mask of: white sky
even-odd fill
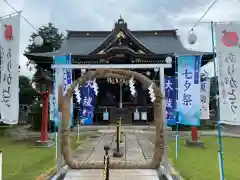
[[[53,22],[64,34],[66,29],[71,30],[112,30],[115,21],[122,15],[131,30],[150,30],[173,29],[177,28],[179,31],[181,39],[185,47],[189,49],[205,51],[211,52],[211,37],[210,24],[206,23],[202,23],[198,25],[195,31],[198,37],[198,42],[194,45],[189,45],[187,42],[188,31],[201,16],[213,1],[205,0],[196,0],[192,1],[188,0],[151,0],[149,1],[143,0],[77,0],[8,0],[17,10],[21,10],[23,15],[37,28],[50,22]],[[214,6],[203,20],[204,22],[215,21],[240,21],[240,10],[239,12],[240,2],[237,0],[219,0],[217,4]],[[29,37],[35,30],[22,19],[21,24],[20,57],[21,73],[28,76],[32,76],[32,72],[28,71],[25,66],[27,60],[22,54],[25,48],[28,44]],[[0,0],[0,16],[2,16],[14,12],[14,11],[5,4],[3,0]]]

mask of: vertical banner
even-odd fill
[[[209,106],[210,100],[209,102],[210,98],[210,78],[203,78],[202,80],[201,78],[201,83],[200,96],[201,104],[200,115],[200,119],[205,119],[203,120],[207,119],[206,120],[210,119]]]
[[[0,108],[2,121],[6,124],[18,124],[19,110],[19,68],[18,70],[19,64],[19,51],[20,29],[20,14],[18,14],[1,20],[1,31],[0,29],[1,34],[0,38],[1,60],[1,91],[0,100],[1,104]]]
[[[176,79],[175,77],[165,77],[165,88],[166,112],[167,125],[170,126],[176,125],[176,118],[174,114],[176,107],[176,82],[177,84]]]
[[[220,23],[222,24],[216,24],[215,32],[216,44],[216,51],[218,63],[217,62],[218,70],[219,97],[220,105],[219,109],[220,115],[220,123],[228,124],[233,125],[240,125],[240,108],[239,110],[240,102],[240,92],[238,89],[240,86],[240,80],[239,76],[240,68],[240,44],[239,40],[240,32],[240,24],[236,23],[226,24]]]
[[[53,121],[54,119],[54,114],[53,116],[54,112],[53,98],[53,93],[50,93],[49,96],[49,120]]]
[[[179,120],[180,124],[195,126],[199,126],[200,124],[200,75],[199,75],[201,60],[201,56],[179,56],[178,59],[178,102]]]
[[[94,113],[94,109],[96,102],[96,97],[93,85],[93,81],[87,81],[81,88],[80,86],[81,98],[81,104],[82,108],[81,115],[81,123],[85,125],[89,125],[93,124]]]
[[[63,95],[65,94],[68,88],[72,83],[72,70],[68,69],[64,69],[63,72],[63,80],[62,78],[59,74],[59,73],[56,69],[55,76],[55,81],[53,85],[54,97],[54,122],[58,125],[58,89],[59,83],[60,85],[62,80],[64,82],[63,89]],[[65,56],[56,56],[54,60],[55,62],[55,64],[70,64],[71,62],[71,56],[69,55]],[[72,126],[73,122],[73,102],[71,99],[70,110],[70,127]]]
[[[63,84],[66,84],[64,91],[64,96],[66,93],[68,88],[71,86],[72,82],[72,69],[65,69],[64,74],[64,81],[65,83]],[[73,114],[74,116],[73,109],[73,95],[70,101],[70,127],[74,126],[73,125]],[[66,58],[66,64],[72,64],[72,59],[71,55],[67,55]]]

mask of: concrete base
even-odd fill
[[[39,140],[37,141],[36,142],[36,146],[39,147],[51,147],[55,145],[55,142],[53,140],[43,141]]]
[[[199,140],[198,141],[186,140],[186,146],[193,147],[199,147],[203,148],[204,146],[204,142]]]
[[[121,151],[117,152],[119,151],[115,151],[113,154],[114,157],[122,157],[123,155],[123,153]]]
[[[163,166],[161,165],[157,170],[157,175],[158,173],[159,180],[176,180],[174,179],[173,179],[172,175],[170,175],[169,171],[167,174],[165,171]]]

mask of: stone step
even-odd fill
[[[148,169],[123,169],[125,170],[117,169],[112,169],[114,170],[110,170],[110,174],[109,179],[112,180],[128,180],[132,179],[145,180],[159,180],[156,170]],[[103,180],[103,170],[99,169],[90,169],[86,170],[69,170],[66,175],[64,179],[65,180]]]

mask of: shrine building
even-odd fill
[[[141,30],[133,31],[129,30],[126,22],[121,17],[115,24],[113,31],[74,31],[68,30],[67,35],[60,49],[54,52],[38,53],[29,53],[24,56],[33,61],[44,70],[42,76],[46,81],[38,80],[44,85],[51,89],[51,73],[47,74],[45,71],[52,72],[51,65],[53,62],[53,57],[62,55],[71,54],[73,64],[143,64],[166,63],[165,59],[170,56],[172,59],[172,69],[165,69],[165,76],[175,76],[175,73],[177,65],[177,57],[183,55],[202,55],[202,66],[204,65],[213,59],[213,53],[207,53],[198,51],[194,51],[186,49],[181,42],[176,29],[166,30]],[[133,97],[131,96],[127,82],[119,85],[119,80],[113,79],[101,79],[97,81],[99,88],[99,92],[96,103],[94,119],[94,124],[98,125],[103,124],[115,124],[118,118],[119,102],[122,102],[123,119],[122,124],[151,124],[153,120],[153,104],[150,100],[148,92],[148,88],[136,82],[137,97]],[[135,70],[147,76],[158,84],[159,84],[159,75],[157,69],[137,69]],[[73,69],[73,80],[74,80],[81,76],[82,72],[80,69]],[[137,111],[145,116],[135,121],[133,113]],[[109,120],[104,120],[103,115],[105,111],[109,111]],[[76,102],[75,97],[73,102]]]

